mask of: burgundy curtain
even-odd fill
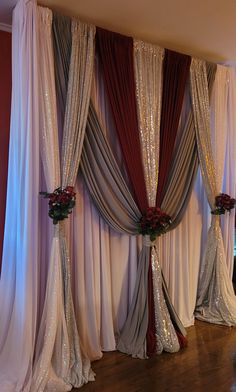
[[[178,53],[169,50],[165,50],[165,56],[163,64],[163,82],[162,105],[160,132],[160,149],[159,166],[158,187],[157,192],[156,205],[160,207],[163,196],[163,191],[166,179],[168,175],[177,133],[184,95],[185,88],[187,79],[189,74],[189,70],[191,61],[191,57]]]
[[[159,166],[158,183],[156,205],[160,207],[164,195],[163,192],[168,175],[173,154],[179,122],[183,101],[185,88],[189,72],[191,57],[168,50],[165,50],[165,56],[163,64],[163,82],[162,105],[160,132],[160,149]],[[155,355],[156,350],[155,323],[155,316],[153,294],[153,285],[152,268],[150,262],[148,277],[148,289],[149,319],[147,333],[147,352],[149,356]]]
[[[106,89],[114,119],[124,158],[129,176],[133,189],[134,197],[141,212],[145,212],[148,206],[140,146],[137,114],[135,90],[134,70],[133,59],[133,39],[116,33],[97,28],[96,35],[96,48],[104,78]]]
[[[0,101],[0,186],[1,190],[0,195],[0,273],[1,271],[2,253],[5,219],[6,191],[7,187],[8,158],[10,123],[11,93],[11,33],[0,31]]]

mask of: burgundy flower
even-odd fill
[[[153,241],[159,235],[163,234],[166,230],[171,222],[171,218],[164,212],[158,207],[148,207],[148,208],[141,218],[139,222],[139,232],[144,235],[146,234],[150,235],[151,240]]]
[[[229,211],[234,208],[234,207],[236,203],[235,199],[230,197],[228,194],[222,193],[215,197],[215,204],[216,208],[212,211],[212,214],[218,215],[225,214],[225,211]]]
[[[75,204],[76,194],[73,187],[69,186],[64,189],[60,187],[54,190],[54,192],[50,193],[44,192],[40,192],[40,194],[43,194],[45,198],[49,198],[49,216],[53,219],[53,223],[56,224],[60,221],[63,220],[68,217],[68,215],[72,212],[72,208],[73,208]]]

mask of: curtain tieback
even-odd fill
[[[150,236],[151,235],[144,235],[142,236],[143,240],[143,245],[144,247],[148,247],[150,248],[155,245],[155,241],[151,241]]]

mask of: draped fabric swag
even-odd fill
[[[157,341],[163,339],[161,340],[166,340],[165,346],[168,351],[176,350],[175,343],[172,342],[172,339],[175,340],[173,333],[171,339],[167,344],[168,338],[167,334],[165,336],[166,325],[168,325],[171,331],[171,322],[169,319],[168,312],[165,308],[165,302],[163,297],[162,303],[163,309],[160,309],[160,301],[156,300],[156,308],[154,312],[153,292],[152,279],[152,275],[150,273],[149,284],[150,292],[149,297],[151,302],[149,305],[150,325],[152,325],[152,331],[150,327],[148,327],[147,333],[148,353],[149,355],[155,352],[160,352],[164,349],[162,343],[157,343],[159,346],[156,350],[155,337],[157,333]],[[112,69],[113,75],[116,71],[116,74],[119,75],[119,69],[116,69],[116,63],[118,63],[114,61],[113,53],[119,53],[121,40],[120,35],[114,34],[103,30],[98,32],[96,37],[97,41],[98,51],[103,65],[107,63],[105,60],[107,55],[109,56],[110,68],[106,67],[104,71],[105,78],[104,76],[105,83],[107,87],[107,91],[111,92],[118,95],[122,98],[121,102],[125,102],[128,97],[122,94],[122,89],[116,91],[120,85],[116,85],[116,89],[112,83],[113,81],[110,70]],[[172,61],[174,65],[178,69],[179,64],[182,59],[180,55],[170,52],[169,56],[170,60],[166,62],[166,67],[168,70],[168,66]],[[184,91],[183,87],[179,94],[177,78],[174,82],[177,86],[172,85],[173,91],[173,97],[176,91],[177,93],[176,102],[183,100],[183,91]],[[156,277],[155,282],[160,281],[159,288],[155,287],[155,293],[160,296],[162,292],[161,282],[161,278],[158,279],[158,271],[156,270]],[[124,326],[124,330],[122,334],[126,335],[125,331],[137,330],[137,326],[131,328],[128,324]],[[187,74],[183,66],[183,80],[179,79],[179,83],[185,84],[186,80]],[[123,58],[123,70],[125,65],[125,58],[131,58],[129,53],[130,49],[126,49],[126,54]],[[182,56],[184,58],[183,65],[185,60],[187,69],[189,68],[190,62],[190,58],[187,56]],[[111,105],[113,114],[115,110],[114,118],[118,117],[118,112],[116,112],[117,108]],[[180,114],[181,104],[177,105],[179,112],[177,115],[177,119],[176,123],[178,126],[178,121]],[[159,335],[161,330],[163,331],[163,337],[159,339],[158,333],[155,328],[159,331]],[[125,48],[129,48],[128,42],[131,40],[127,38],[127,42],[124,46]],[[134,297],[134,303],[138,308],[139,306],[137,301]],[[155,325],[154,318],[154,314],[159,315],[156,318],[156,328]],[[108,46],[110,48],[108,53],[103,49]],[[127,129],[127,133],[131,129],[133,133],[135,129],[131,127]],[[119,343],[117,346],[121,348],[122,335]],[[122,351],[127,352],[122,342]],[[134,339],[128,336],[127,339],[128,341],[132,341]],[[125,155],[127,153],[122,147],[123,154]],[[157,257],[153,256],[155,259],[155,263],[157,263]],[[128,98],[133,101],[132,95]],[[131,176],[131,167],[128,172]],[[171,148],[169,153],[170,157],[172,152]],[[130,69],[126,64],[126,70]],[[174,144],[173,141],[171,144],[173,149]],[[143,196],[147,193],[143,190]],[[128,80],[132,79],[130,74]],[[163,325],[161,320],[165,320]],[[145,341],[143,339],[143,345],[145,345]],[[174,135],[176,134],[176,130],[174,130]],[[117,76],[115,80],[119,80]],[[182,76],[181,70],[179,71]],[[154,196],[155,198],[156,189]],[[144,320],[143,317],[140,319]],[[126,39],[122,37],[123,40]],[[154,265],[154,270],[156,267]],[[147,191],[150,193],[150,190]],[[140,329],[143,331],[143,328]],[[130,349],[127,350],[130,352]],[[164,165],[162,169],[164,169]],[[143,348],[143,352],[145,351]],[[123,89],[123,83],[122,86]],[[123,110],[122,113],[123,116]],[[150,150],[150,144],[149,147]]]
[[[236,186],[236,170],[230,170],[235,164],[235,117],[232,102],[236,102],[236,77],[233,69],[215,65],[87,24],[58,14],[37,5],[36,0],[19,0],[13,12],[13,83],[6,218],[0,287],[0,392],[19,392],[68,391],[95,379],[90,360],[101,358],[102,350],[118,350],[138,358],[146,358],[164,351],[174,353],[186,345],[186,333],[176,298],[178,294],[171,289],[171,271],[176,271],[173,260],[186,244],[178,240],[191,223],[193,195],[198,201],[199,175],[195,184],[199,164],[210,208],[214,209],[215,197],[223,190],[235,198]],[[213,215],[205,244],[198,227],[199,259],[201,240],[203,252],[197,290],[197,266],[190,312],[193,318],[194,294],[197,298],[195,314],[200,320],[231,326],[236,324],[236,301],[230,277],[232,271],[233,215],[226,216]],[[47,215],[47,202],[39,195],[40,191],[52,192],[59,187],[73,186],[77,191],[77,204],[68,220],[54,225]],[[157,207],[172,217],[167,234],[152,242],[149,236],[139,236],[139,221],[149,207]],[[178,262],[182,270],[184,261],[179,257]]]
[[[61,184],[61,177],[63,186],[74,185],[75,176],[77,172],[87,113],[86,96],[90,96],[91,77],[93,61],[93,43],[94,29],[74,20],[71,25],[72,31],[72,47],[68,83],[68,88],[62,149],[62,167],[60,171],[59,152],[58,127],[56,113],[56,100],[51,30],[52,14],[51,10],[38,8],[40,36],[39,49],[43,60],[40,68],[42,107],[42,123],[40,127],[43,131],[42,138],[42,156],[47,188],[51,192]],[[71,385],[79,387],[93,378],[89,362],[81,352],[72,299],[70,273],[70,261],[67,242],[64,231],[64,222],[60,222],[56,227],[53,239],[44,307],[39,336],[38,350],[40,354],[35,366],[33,387],[37,390],[52,389],[54,384],[58,390],[71,390]],[[80,91],[81,81],[76,77],[76,84],[74,79],[77,74],[83,75],[82,91]],[[80,103],[82,95],[84,98],[84,107]],[[78,60],[78,51],[84,62]],[[76,121],[79,115],[80,122]]]
[[[227,270],[224,246],[220,224],[220,216],[216,215],[212,215],[211,225],[208,234],[205,252],[204,253],[203,264],[200,272],[197,303],[196,310],[196,316],[200,319],[218,324],[235,325],[236,319],[236,298],[234,292],[233,285]],[[209,99],[207,85],[206,70],[206,66],[204,61],[193,59],[191,66],[191,88],[193,105],[193,109],[201,171],[209,203],[212,210],[214,209],[215,201],[215,197],[221,192],[222,180],[222,170],[220,169],[217,176],[214,161],[211,141],[210,128],[210,118]]]

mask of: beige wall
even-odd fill
[[[79,16],[86,21],[89,21],[102,27],[136,37],[151,42],[156,43],[162,46],[217,62],[232,62],[236,61],[236,0],[41,0],[41,3],[68,14]],[[0,0],[0,22],[9,23],[9,8],[13,6],[16,0]]]

